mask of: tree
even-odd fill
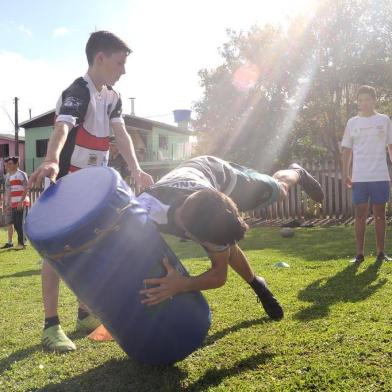
[[[379,91],[381,107],[388,110],[392,91],[392,65],[390,55],[392,48],[392,2],[388,0],[344,0],[340,1],[322,0],[318,9],[311,19],[295,18],[286,28],[268,26],[260,27],[254,26],[247,32],[228,31],[228,40],[220,50],[223,60],[222,65],[212,70],[201,70],[199,74],[205,96],[194,105],[197,116],[196,127],[200,132],[198,153],[210,153],[267,171],[273,170],[274,166],[295,159],[314,161],[326,157],[339,160],[339,144],[345,123],[355,111],[355,92],[360,84],[371,84]]]

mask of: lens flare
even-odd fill
[[[260,71],[259,67],[255,64],[251,63],[246,63],[237,68],[233,75],[232,83],[234,87],[241,91],[245,92],[255,87],[258,80],[260,76]]]

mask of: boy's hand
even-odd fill
[[[187,278],[185,277],[171,265],[166,257],[163,259],[163,263],[167,271],[167,275],[162,278],[148,279],[144,280],[143,284],[150,285],[158,285],[160,286],[148,289],[141,290],[140,294],[148,297],[140,301],[144,304],[150,306],[158,304],[168,299],[181,292],[185,290]]]
[[[143,189],[148,187],[154,184],[153,178],[147,173],[140,169],[133,171],[133,175],[135,182],[135,184],[139,187]]]
[[[348,177],[347,175],[346,180],[346,184],[347,188],[351,188],[352,186],[352,182],[351,177]]]
[[[59,163],[52,161],[44,161],[38,168],[35,172],[33,172],[29,179],[28,183],[27,188],[30,189],[35,186],[35,187],[39,188],[42,186],[42,182],[45,177],[49,177],[52,182],[55,182],[57,176],[59,171]]]

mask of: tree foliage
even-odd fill
[[[199,71],[200,81],[205,96],[194,107],[197,114],[195,127],[200,131],[198,153],[213,154],[267,171],[294,159],[315,161],[326,157],[337,160],[339,156],[339,144],[346,121],[356,112],[355,100],[357,87],[362,84],[369,84],[377,88],[381,110],[389,114],[392,89],[392,0],[321,0],[317,9],[311,18],[296,17],[286,26],[254,26],[247,32],[228,31],[228,40],[221,48],[222,64],[215,69]]]

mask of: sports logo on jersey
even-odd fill
[[[77,110],[82,104],[82,102],[80,98],[70,96],[66,98],[63,103],[63,106],[70,109],[75,109]]]

